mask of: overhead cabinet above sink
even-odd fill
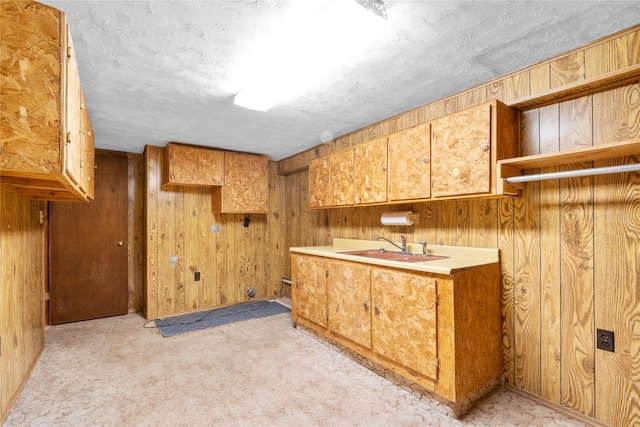
[[[518,116],[517,111],[495,100],[408,129],[311,160],[309,168],[310,208],[338,207],[365,204],[386,204],[426,200],[517,195],[517,187],[497,185],[496,165],[499,160],[516,157],[518,153]]]

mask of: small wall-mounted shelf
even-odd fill
[[[548,153],[521,157],[502,160],[498,162],[498,176],[503,181],[510,177],[520,176],[524,169],[540,168],[564,164],[588,162],[594,161],[634,155],[640,155],[640,138],[636,138],[631,140],[576,149],[552,153]],[[587,171],[596,169],[585,169]]]
[[[509,106],[516,109],[523,110],[540,107],[584,96],[588,94],[599,92],[624,85],[640,81],[640,63],[635,65],[587,79],[553,89],[505,102]]]

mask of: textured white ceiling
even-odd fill
[[[249,72],[243,66],[282,24],[290,10],[304,0],[148,1],[45,1],[66,12],[76,50],[79,70],[98,148],[140,153],[146,144],[163,146],[170,141],[267,154],[278,160],[359,128],[535,63],[636,24],[640,23],[640,1],[408,1],[386,0],[389,19],[380,23],[380,35],[374,46],[355,56],[346,64],[331,64],[331,72],[307,90],[265,112],[250,111],[233,104],[233,98],[247,82]]]

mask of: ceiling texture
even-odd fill
[[[234,105],[234,97],[260,67],[246,66],[282,26],[290,11],[306,0],[146,1],[46,0],[42,1],[66,12],[75,48],[80,76],[96,138],[96,148],[141,153],[146,145],[164,146],[169,141],[270,155],[271,160],[279,160],[368,125],[530,65],[640,23],[640,1],[412,1],[384,0],[389,18],[380,19],[374,42],[351,54],[346,64],[329,61],[315,65],[327,73],[309,82],[307,87],[263,113]],[[327,25],[328,34],[336,29]]]

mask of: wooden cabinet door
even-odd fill
[[[82,157],[80,163],[81,172],[80,187],[90,200],[94,198],[95,185],[94,181],[95,151],[95,138],[89,118],[85,100],[83,93],[81,92],[81,119],[80,128],[82,148],[81,147]]]
[[[66,31],[67,48],[65,54],[65,65],[66,71],[64,116],[65,124],[65,132],[64,139],[61,143],[64,156],[65,174],[76,184],[80,184],[82,173],[81,169],[82,153],[82,147],[81,124],[82,117],[81,102],[81,88],[75,53],[68,25]]]
[[[366,348],[371,349],[371,324],[370,267],[361,264],[331,260],[327,261],[328,281],[328,319],[329,331],[348,339]]]
[[[433,379],[437,379],[436,288],[436,280],[428,275],[403,272],[396,270],[373,268],[372,273],[371,289],[373,305],[372,326],[372,349],[379,354],[401,365],[425,375]]]
[[[309,167],[309,208],[318,208],[328,206],[330,197],[329,188],[329,178],[330,156],[324,156],[310,160]]]
[[[170,185],[199,186],[220,186],[224,184],[224,152],[219,150],[214,150],[191,146],[169,143],[165,148],[163,175],[163,186]]]
[[[292,254],[292,311],[294,320],[301,318],[308,320],[324,328],[327,328],[327,271],[324,258]]]
[[[426,123],[402,131],[389,136],[389,167],[388,171],[389,189],[389,201],[395,201],[431,198],[431,132],[430,124]]]
[[[491,108],[489,104],[483,104],[437,120],[432,123],[432,193],[434,197],[489,193],[491,188],[490,178],[491,164]]]
[[[354,149],[348,149],[339,151],[330,155],[330,195],[329,206],[338,206],[353,205],[354,201]]]
[[[220,187],[212,187],[213,212],[240,213],[268,213],[268,162],[267,157],[242,153],[224,152],[224,185]]]
[[[354,147],[355,169],[355,204],[361,204],[383,202],[387,202],[387,138],[385,137]]]

